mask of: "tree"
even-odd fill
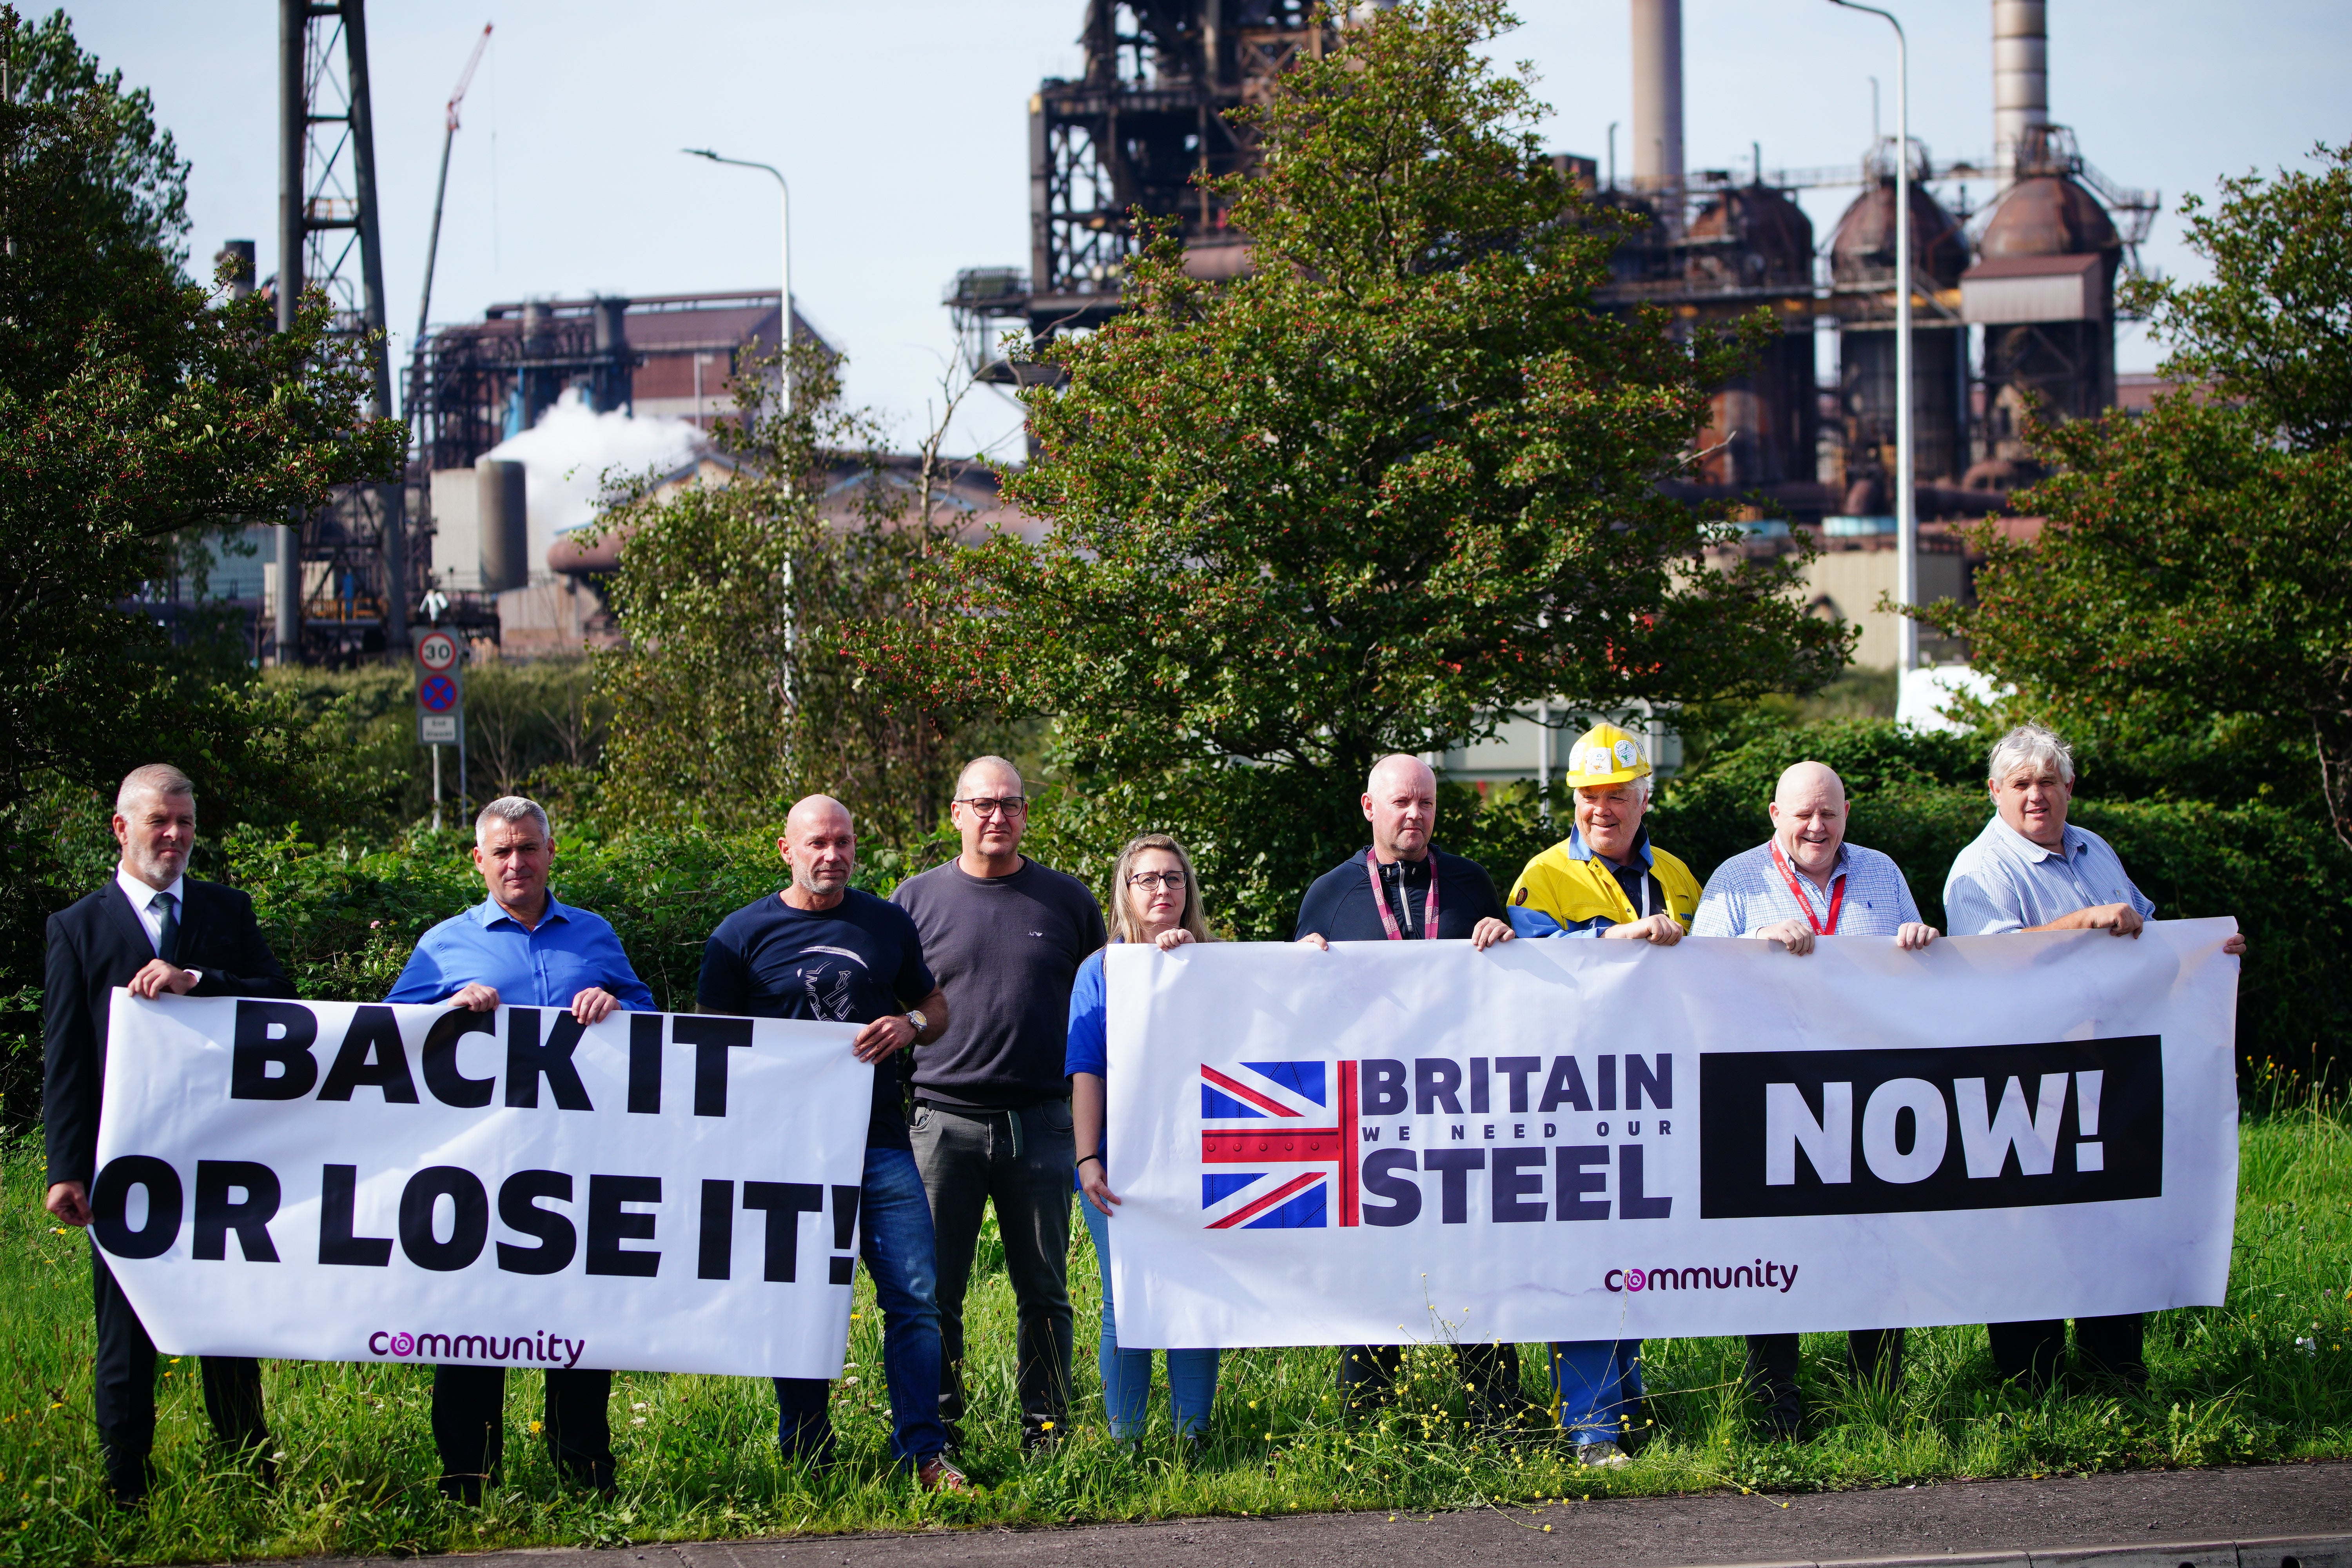
[[[957,513],[947,505],[938,430],[926,444],[909,491],[886,471],[877,421],[841,403],[838,358],[810,344],[793,348],[793,410],[785,416],[772,407],[773,358],[740,378],[739,417],[713,427],[716,456],[733,469],[727,482],[662,493],[655,475],[624,481],[609,494],[597,528],[622,542],[611,600],[627,643],[594,657],[598,688],[611,712],[600,805],[620,820],[641,826],[774,826],[798,795],[822,790],[852,805],[864,837],[903,848],[936,825],[960,759],[948,716],[893,701],[842,648],[840,628],[855,621],[888,623],[918,611],[904,591],[921,561],[950,545]]]
[[[2095,729],[2146,729],[2149,715],[2189,730],[2232,722],[2294,726],[2315,760],[2320,796],[2339,839],[2352,848],[2352,151],[2319,146],[2320,170],[2227,180],[2216,209],[2188,200],[2189,240],[2214,267],[2210,283],[2137,282],[2126,293],[2171,348],[2162,372],[2185,385],[2137,420],[2122,415],[2032,429],[2036,456],[2061,470],[2020,500],[2049,520],[2038,542],[2011,545],[1988,535],[1975,606],[1935,606],[1922,617],[1968,638],[1976,662],[2054,711]]]
[[[1335,54],[1294,66],[1269,103],[1234,114],[1262,151],[1256,173],[1213,183],[1252,246],[1253,274],[1226,287],[1188,278],[1173,239],[1154,237],[1125,274],[1121,316],[1088,338],[1059,340],[1042,355],[1067,382],[1026,395],[1037,457],[1006,489],[1053,528],[1038,547],[1002,535],[944,563],[928,581],[929,637],[877,626],[858,645],[874,668],[936,702],[983,700],[1055,717],[1055,758],[1109,820],[1181,829],[1247,931],[1282,931],[1301,881],[1362,837],[1354,802],[1369,763],[1384,752],[1434,752],[1490,734],[1515,708],[1560,693],[1602,709],[1813,686],[1840,668],[1843,634],[1798,609],[1793,561],[1708,566],[1709,519],[1659,494],[1706,426],[1707,389],[1737,374],[1765,327],[1679,342],[1657,310],[1611,315],[1593,304],[1625,222],[1581,197],[1540,153],[1528,68],[1500,74],[1480,53],[1512,20],[1494,0],[1427,0],[1347,24]]]

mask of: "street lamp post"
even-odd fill
[[[709,149],[681,149],[682,153],[718,163],[764,171],[776,180],[782,201],[782,227],[780,299],[779,414],[789,417],[793,405],[791,352],[793,342],[791,279],[791,227],[789,185],[780,170],[767,163],[725,157]],[[782,682],[786,704],[796,708],[797,617],[793,602],[797,576],[788,550],[783,565],[784,610],[783,633],[785,658]],[[791,475],[782,476],[789,492]],[[698,393],[698,422],[699,426],[699,396]]]
[[[772,165],[762,163],[728,158],[708,149],[682,149],[682,153],[719,163],[763,171],[771,174],[778,184],[782,203],[782,214],[780,345],[786,356],[780,369],[781,412],[789,415],[793,404],[789,355],[793,342],[793,326],[791,286],[791,227],[789,185],[782,173]]]
[[[1913,423],[1911,215],[1909,205],[1907,109],[1907,42],[1899,20],[1889,11],[1853,0],[1829,0],[1833,5],[1882,16],[1894,28],[1896,46],[1895,104],[1897,125],[1895,213],[1896,333],[1896,437],[1897,604],[1906,612],[1917,605],[1916,498],[1913,449]],[[1909,613],[1898,616],[1897,682],[1918,664],[1917,623]]]

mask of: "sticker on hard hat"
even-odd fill
[[[1614,747],[1614,754],[1619,766],[1629,767],[1636,765],[1639,756],[1638,749],[1631,739],[1618,741]]]

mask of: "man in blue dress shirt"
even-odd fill
[[[1840,775],[1821,763],[1805,761],[1783,771],[1768,811],[1774,831],[1769,841],[1723,861],[1708,879],[1691,930],[1696,937],[1755,938],[1776,942],[1798,957],[1812,952],[1818,935],[1890,939],[1907,951],[1922,950],[1937,939],[1937,931],[1924,922],[1903,872],[1890,856],[1845,841],[1850,805]],[[1794,1437],[1802,1423],[1803,1405],[1799,1384],[1800,1337],[1792,1332],[1748,1335],[1747,1377],[1764,1403],[1766,1426],[1777,1436]],[[1902,1378],[1903,1329],[1853,1330],[1848,1336],[1849,1371],[1858,1380],[1883,1380],[1890,1388]]]
[[[609,921],[586,910],[562,906],[547,889],[555,847],[544,809],[526,797],[506,796],[486,805],[478,817],[474,859],[488,886],[486,900],[427,931],[385,1000],[396,1004],[439,1004],[486,1013],[504,1005],[569,1008],[583,1025],[599,1024],[615,1010],[656,1011],[654,996],[635,973]],[[504,1367],[445,1364],[434,1368],[432,1425],[442,1464],[441,1490],[457,1500],[478,1503],[484,1481],[498,1471],[502,1452]],[[560,1474],[604,1491],[615,1484],[608,1415],[611,1370],[550,1369],[546,1373],[545,1441]]]
[[[2030,931],[2103,930],[2116,937],[2137,937],[2156,908],[2133,884],[2114,849],[2100,836],[2066,822],[2074,775],[2070,749],[2056,734],[2028,723],[2012,730],[1995,745],[1990,758],[1988,785],[1996,814],[1978,837],[1961,851],[1949,871],[1944,895],[1949,926],[1956,935],[1987,935]],[[2087,1368],[2137,1386],[2146,1384],[2140,1313],[2075,1319],[2075,1349]],[[2065,1322],[2053,1320],[1988,1325],[1995,1364],[2004,1378],[2046,1383],[2054,1377],[2065,1347]],[[2242,955],[2247,948],[2242,934],[2233,932],[2223,943],[2224,952]]]

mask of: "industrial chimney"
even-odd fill
[[[2020,145],[2032,130],[2049,124],[2047,85],[2045,0],[1993,0],[1994,152],[1998,180],[2004,188],[2015,178]]]
[[[1646,191],[1680,188],[1685,174],[1682,18],[1681,0],[1631,0],[1633,79],[1633,165],[1636,188]],[[2032,6],[2038,19],[2039,3]]]

